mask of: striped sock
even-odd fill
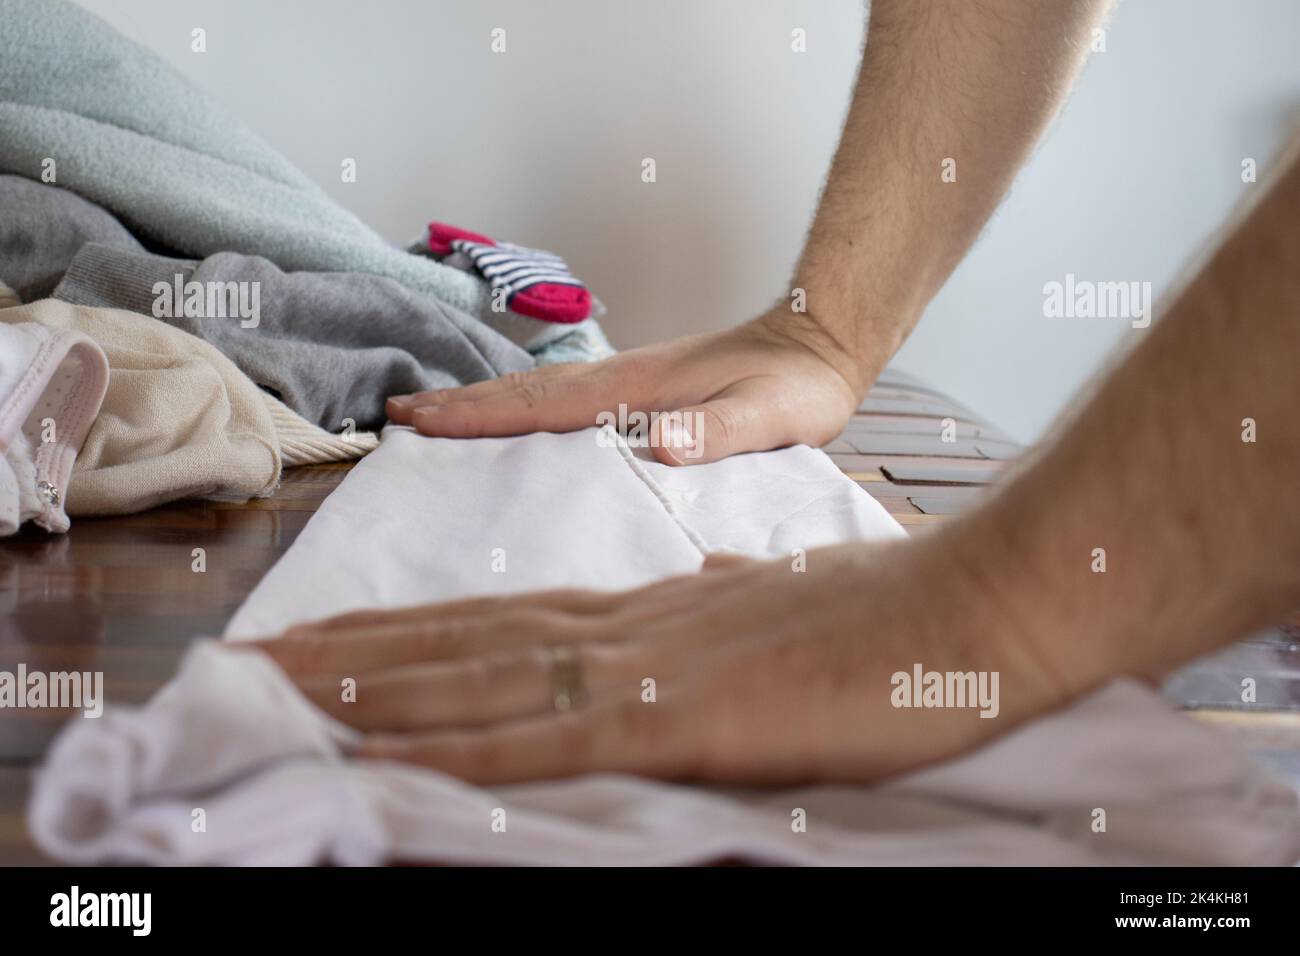
[[[490,284],[494,291],[505,290],[506,304],[515,312],[544,321],[567,324],[582,321],[591,315],[592,302],[590,293],[581,281],[572,275],[563,259],[548,252],[495,241],[486,237],[440,223],[431,223],[429,227],[429,249],[433,254],[443,256],[460,253],[468,257],[477,272]]]

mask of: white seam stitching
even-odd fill
[[[608,431],[616,440],[616,447],[624,461],[628,464],[631,470],[647,487],[660,503],[669,516],[679,527],[688,539],[699,551],[702,557],[706,557],[712,552],[703,537],[678,514],[671,500],[648,471],[636,458],[622,436],[607,424],[601,427]]]

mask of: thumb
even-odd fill
[[[730,390],[710,401],[663,414],[657,419],[652,442],[653,453],[660,462],[675,466],[708,463],[739,453],[768,450],[788,443],[774,415],[765,414],[769,407],[758,396]]]

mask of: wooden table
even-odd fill
[[[77,520],[69,534],[55,537],[29,528],[0,544],[0,669],[103,671],[107,696],[115,701],[142,702],[169,679],[191,636],[217,635],[260,578],[287,550],[322,501],[346,475],[350,465],[330,465],[289,470],[276,496],[239,505],[188,501],[127,517]],[[972,505],[1021,449],[1002,432],[913,377],[889,371],[879,381],[843,434],[824,448],[837,465],[885,506],[910,533],[920,533]],[[1215,664],[1183,674],[1178,698],[1245,739],[1276,766],[1300,779],[1300,694],[1289,700],[1300,680],[1279,684],[1279,705],[1268,713],[1231,708],[1242,653],[1257,666],[1300,675],[1299,637],[1266,639],[1234,649],[1236,663]],[[69,712],[53,710],[0,710],[0,864],[48,863],[26,836],[24,815],[33,769]],[[204,549],[205,571],[194,570],[196,548]]]

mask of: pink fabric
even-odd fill
[[[10,463],[21,501],[35,501],[38,511],[29,518],[46,530],[61,533],[70,527],[65,508],[66,489],[77,455],[99,411],[107,389],[109,369],[103,350],[89,337],[72,330],[52,330],[33,322],[6,326],[0,349],[0,454],[22,445],[33,461]],[[46,420],[52,421],[52,434],[43,426]]]
[[[429,224],[428,233],[428,242],[430,251],[436,255],[443,256],[452,254],[452,240],[461,239],[491,245],[496,245],[495,241],[485,236],[457,227],[434,222]]]
[[[591,293],[583,285],[573,285],[556,282],[540,282],[512,294],[509,299],[510,308],[517,313],[543,321],[562,324],[574,324],[591,317],[593,303]],[[447,224],[433,222],[428,225],[428,249],[436,256],[447,256],[456,251],[453,245],[457,240],[486,246],[513,249],[518,247],[503,246],[489,237]]]

